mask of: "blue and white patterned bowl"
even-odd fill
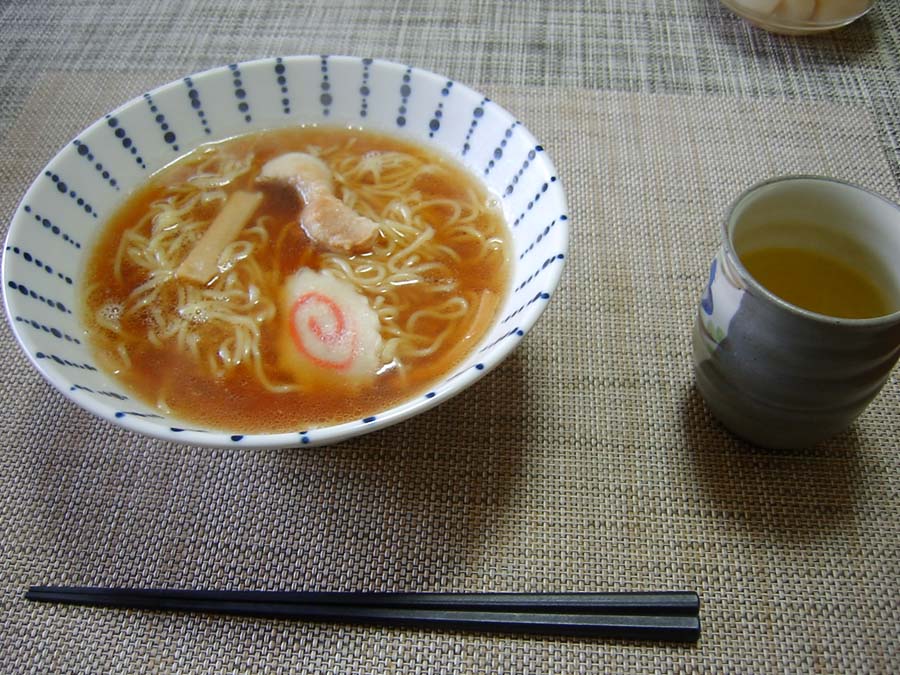
[[[545,310],[562,272],[568,239],[567,208],[563,190],[546,152],[517,119],[482,95],[452,80],[418,69],[380,60],[332,56],[299,56],[259,60],[217,68],[176,81],[144,94],[96,121],[57,154],[31,185],[14,215],[7,238],[2,269],[4,300],[15,336],[33,364],[49,382],[81,407],[118,425],[153,437],[208,446],[286,447],[332,443],[397,423],[447,400],[486,374],[512,351]],[[156,171],[200,144],[258,130],[299,124],[353,125],[431,144],[462,162],[500,198],[512,235],[514,255],[513,286],[493,328],[468,360],[427,393],[368,418],[332,426],[289,433],[244,435],[190,428],[182,421],[164,416],[132,396],[94,364],[80,315],[80,276],[97,232],[128,194]]]

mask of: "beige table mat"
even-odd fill
[[[538,136],[554,159],[570,200],[572,242],[564,281],[542,322],[503,366],[458,398],[403,425],[331,448],[276,451],[210,450],[143,439],[94,419],[67,402],[29,368],[5,325],[0,334],[2,433],[0,452],[0,669],[9,672],[595,672],[599,670],[651,672],[891,672],[897,665],[900,495],[900,378],[896,372],[878,399],[851,430],[815,451],[770,453],[735,440],[713,422],[693,388],[689,329],[718,239],[720,216],[734,195],[756,180],[782,173],[820,173],[848,179],[898,198],[878,132],[865,110],[841,103],[601,92],[578,89],[484,87]],[[42,606],[24,603],[21,592],[32,583],[63,583],[276,589],[501,590],[696,589],[702,596],[703,637],[696,646],[475,635]],[[60,74],[40,79],[0,146],[0,215],[5,223],[31,178],[63,143],[107,109],[171,78],[168,74]]]

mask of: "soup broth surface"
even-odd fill
[[[137,397],[189,424],[245,433],[283,432],[360,419],[422,393],[466,358],[494,321],[493,313],[485,320],[486,307],[500,307],[511,277],[509,237],[497,199],[462,166],[430,148],[385,135],[343,128],[299,127],[252,134],[204,147],[162,169],[128,199],[107,223],[88,261],[83,306],[89,336],[97,361]],[[364,281],[357,289],[379,313],[385,346],[407,340],[389,354],[372,382],[347,382],[338,377],[298,383],[295,372],[285,367],[284,330],[278,299],[287,278],[304,268]],[[252,319],[240,319],[245,334],[258,334],[259,360],[233,363],[240,339],[231,340],[226,329],[211,329],[200,312],[171,336],[163,328],[185,311],[180,281],[169,279],[198,237],[185,235],[183,243],[170,244],[185,219],[204,225],[213,219],[227,196],[237,190],[264,192],[263,203],[238,237],[248,243],[229,260],[220,260],[222,301],[236,307],[227,274],[246,286],[240,301]],[[333,172],[337,198],[380,224],[374,252],[336,253],[322,250],[297,223],[304,202],[290,190],[261,185],[257,179],[265,162],[288,151],[317,155]],[[417,167],[409,175],[397,173],[389,162],[381,169],[367,169],[371,157],[397,158],[398,165]],[[152,236],[170,241],[165,253],[147,253],[143,243]],[[393,282],[375,286],[376,269],[393,269]],[[147,285],[157,284],[146,302],[133,299]],[[188,203],[195,193],[199,195],[183,213],[166,205]],[[403,277],[403,269],[424,269],[416,279]],[[401,259],[390,260],[388,239]],[[255,313],[254,302],[275,310]]]

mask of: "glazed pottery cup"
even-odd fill
[[[693,333],[694,363],[697,387],[715,417],[737,435],[759,446],[788,449],[809,447],[848,427],[882,388],[900,354],[900,207],[876,194],[841,181],[811,176],[792,176],[765,181],[744,192],[730,207],[723,224],[723,243],[711,265],[709,281],[699,307]],[[742,264],[739,254],[763,246],[798,247],[835,258],[865,274],[883,293],[888,313],[871,318],[855,319],[838,318],[808,311],[784,301],[757,282]],[[792,230],[789,223],[806,224]]]

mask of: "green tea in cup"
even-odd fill
[[[818,246],[764,246],[739,253],[739,258],[750,275],[762,286],[783,300],[802,309],[832,317],[852,319],[869,319],[890,314],[894,309],[888,294],[867,271],[878,266],[877,260],[871,255],[861,254],[857,264],[850,263],[839,256],[821,252]],[[826,230],[817,232],[814,226],[801,227],[813,239],[817,237],[831,238],[835,235]],[[783,230],[797,229],[796,225],[788,223],[775,223],[772,227]]]
[[[693,335],[696,385],[714,415],[732,432],[758,445],[776,448],[809,447],[848,427],[880,391],[900,355],[900,207],[877,194],[842,181],[812,176],[795,176],[768,180],[747,190],[730,206],[723,225],[723,243],[712,263],[707,286],[700,303]]]

